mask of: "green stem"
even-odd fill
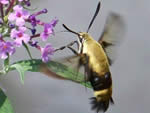
[[[0,3],[0,7],[1,17],[4,23],[4,15],[3,8],[3,4]]]
[[[27,51],[28,54],[31,59],[33,59],[31,55],[31,53],[27,45],[23,42],[23,45]]]
[[[5,67],[9,65],[9,55],[8,53],[8,58],[4,60],[4,65]]]

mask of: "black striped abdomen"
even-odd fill
[[[110,101],[113,104],[114,103],[112,97],[112,81],[110,72],[105,73],[105,75],[101,75],[101,76],[94,72],[92,72],[90,76],[90,81],[93,88],[95,97],[92,97],[91,100],[92,108],[94,111],[95,109],[97,113],[100,111],[106,112],[105,111],[108,109]]]
[[[105,73],[105,75],[101,75],[101,76],[96,73],[97,72],[92,72],[90,76],[90,81],[92,86],[95,92],[96,91],[97,91],[105,89],[110,88],[112,84],[112,81],[110,72]]]

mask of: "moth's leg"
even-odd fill
[[[85,65],[89,63],[89,56],[87,54],[81,53],[83,54],[79,54],[80,58],[80,64],[81,62],[84,66]]]
[[[84,73],[85,77],[84,75],[85,84],[86,84],[87,80],[88,82],[91,74],[91,72],[89,66],[89,56],[88,56],[85,54],[82,60],[82,61],[84,65]]]
[[[84,79],[85,85],[87,81],[89,81],[90,74],[89,61],[89,56],[86,54],[79,54],[80,58],[79,62],[79,66],[84,66]]]
[[[90,76],[91,72],[90,74],[89,63],[89,56],[86,54],[80,54],[80,58],[79,63],[80,66],[84,66],[84,78],[85,88],[87,83],[89,80]]]
[[[75,55],[79,55],[77,51],[73,48],[69,46],[68,47]]]
[[[86,86],[86,82],[89,81],[90,74],[89,63],[89,56],[88,56],[85,54],[80,54],[73,48],[69,46],[66,47],[71,50],[74,54],[80,57],[79,62],[78,60],[77,71],[76,77],[78,77],[78,73],[81,66],[84,66],[84,81]]]
[[[78,47],[79,43],[78,41],[74,41],[65,46],[63,46],[57,49],[55,49],[55,52],[59,50],[62,50],[66,48],[70,47],[76,43]]]

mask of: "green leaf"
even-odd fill
[[[14,113],[14,112],[9,100],[2,90],[0,88],[0,113]]]
[[[15,68],[19,73],[22,85],[23,83],[24,85],[24,74],[26,70],[19,64],[14,64],[10,66],[12,67],[10,68]]]
[[[72,69],[69,67],[65,65],[55,61],[51,61],[49,62],[45,65],[41,60],[37,59],[33,59],[31,60],[27,60],[16,62],[16,63],[11,65],[9,69],[12,70],[17,69],[21,75],[21,77],[25,78],[24,77],[24,72],[27,71],[36,72],[40,72],[44,71],[41,69],[45,68],[44,69],[48,68],[51,71],[55,73],[61,77],[63,77],[63,78],[71,80],[77,83],[79,83],[89,88],[91,88],[91,84],[88,82],[85,83],[84,80],[84,75],[80,73],[79,72],[77,77],[76,74],[77,76],[77,72],[73,69]],[[44,66],[46,67],[43,67]]]

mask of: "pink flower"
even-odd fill
[[[12,21],[16,21],[16,25],[18,26],[22,26],[25,25],[25,20],[28,19],[28,18],[30,15],[28,11],[24,10],[23,11],[23,7],[19,5],[17,5],[13,8],[14,12],[12,13],[10,13],[9,17],[8,15],[8,20],[12,22]]]
[[[42,61],[46,63],[49,61],[50,61],[50,56],[53,55],[54,52],[54,48],[49,44],[48,44],[43,48],[41,48],[42,56]]]
[[[7,55],[11,55],[15,53],[15,48],[14,48],[12,43],[10,42],[4,42],[0,41],[0,57],[1,59],[5,59],[9,56]]]
[[[24,27],[19,27],[17,31],[15,28],[11,30],[11,38],[15,39],[15,41],[14,41],[16,45],[16,46],[20,47],[22,45],[23,41],[24,43],[28,43],[30,39],[30,36],[27,34],[25,34],[26,28]]]
[[[40,36],[44,42],[45,41],[46,41],[51,34],[54,34],[54,30],[53,30],[58,21],[59,20],[55,19],[53,20],[49,23],[45,23],[44,26],[44,30],[41,34]]]
[[[6,4],[10,3],[7,1],[9,0],[0,0],[0,3],[5,5]]]

